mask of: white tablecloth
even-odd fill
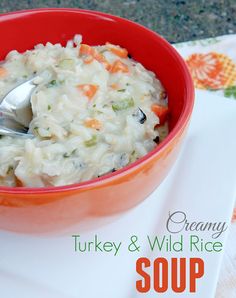
[[[4,231],[0,231],[0,297],[7,298],[85,298],[156,297],[180,297],[214,298],[223,253],[190,253],[186,246],[183,253],[173,254],[172,252],[152,253],[148,247],[146,239],[146,235],[167,235],[166,222],[169,212],[180,210],[186,213],[189,221],[230,222],[236,191],[236,138],[234,139],[236,123],[236,103],[230,100],[226,103],[224,99],[215,95],[207,95],[202,91],[198,91],[191,124],[179,157],[177,162],[169,175],[161,185],[150,197],[137,207],[118,217],[108,224],[88,232],[81,232],[78,227],[73,227],[62,235],[32,235],[16,234]],[[187,257],[197,256],[205,260],[205,276],[197,281],[197,294],[175,294],[171,291],[164,294],[157,294],[153,291],[146,294],[138,294],[135,288],[135,281],[140,278],[136,273],[135,268],[136,260],[141,256],[146,256],[153,260],[160,255],[170,259],[173,255]],[[93,240],[95,233],[102,241],[122,241],[122,246],[117,256],[107,253],[84,253],[74,252],[74,243],[71,234],[80,234],[82,240]],[[127,246],[132,235],[139,235],[140,252],[132,253],[127,251]],[[211,239],[211,232],[195,232],[206,241]],[[224,233],[218,240],[224,243],[228,233]],[[189,232],[183,232],[185,239],[189,236]]]

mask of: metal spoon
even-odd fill
[[[32,112],[31,105],[30,101],[33,90],[35,89],[37,85],[33,83],[35,78],[31,78],[31,79],[19,85],[10,91],[2,100],[0,104],[0,135],[14,136],[23,137],[33,137],[33,135],[28,133],[28,128],[30,123],[32,119]]]

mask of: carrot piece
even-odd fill
[[[4,67],[0,67],[0,78],[3,77],[5,77],[7,75],[7,71]]]
[[[90,46],[85,44],[81,44],[80,49],[80,54],[82,55],[86,55],[91,56],[96,60],[104,65],[107,70],[109,71],[111,66],[104,56],[95,49],[94,48]]]
[[[121,58],[126,58],[128,57],[128,53],[127,49],[114,45],[108,42],[106,44],[108,48],[109,52],[110,51],[117,56],[119,56]]]
[[[153,104],[151,108],[151,109],[156,115],[159,119],[160,121],[160,125],[164,124],[167,119],[168,113],[169,115],[169,111],[168,107],[159,105],[157,104]]]
[[[95,49],[92,47],[86,44],[81,44],[80,47],[80,54],[83,55],[87,55],[94,56],[95,52]]]
[[[115,73],[120,71],[124,73],[128,73],[129,71],[128,65],[127,65],[121,61],[120,60],[116,60],[111,67],[110,71],[111,73]]]
[[[114,54],[120,57],[121,58],[127,58],[128,56],[128,51],[126,49],[120,48],[117,47],[116,49],[115,47],[113,48],[108,49]]]
[[[111,66],[110,64],[106,59],[103,54],[100,53],[96,51],[95,50],[94,59],[103,64],[108,71],[110,70]]]
[[[84,95],[85,95],[90,99],[94,98],[93,97],[96,93],[99,87],[98,85],[90,84],[80,84],[82,85],[78,85],[77,88],[82,91]]]
[[[88,119],[84,121],[85,126],[89,128],[94,128],[92,129],[100,130],[102,128],[102,124],[99,120],[95,119]]]
[[[118,84],[114,83],[110,85],[111,88],[115,90],[117,90],[119,88]]]
[[[111,69],[111,65],[110,64],[102,54],[98,53],[93,57],[97,60],[97,61],[103,64],[108,71]]]

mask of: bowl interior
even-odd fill
[[[36,10],[19,12],[7,14],[0,17],[0,35],[2,41],[0,51],[0,60],[4,59],[6,54],[11,50],[15,49],[21,52],[31,48],[38,43],[45,43],[49,41],[53,43],[61,42],[64,46],[66,41],[78,33],[83,35],[83,42],[92,45],[98,45],[103,44],[108,41],[112,43],[120,45],[127,48],[132,57],[141,63],[148,69],[154,71],[163,84],[168,93],[169,105],[171,111],[170,130],[175,126],[181,114],[186,103],[187,96],[186,81],[186,71],[183,61],[181,65],[179,56],[164,39],[153,32],[141,26],[127,20],[101,13],[69,9],[44,9],[42,10]]]

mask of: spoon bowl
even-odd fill
[[[35,78],[31,78],[31,79],[21,84],[14,88],[9,92],[5,95],[0,104],[0,134],[3,135],[24,137],[29,136],[28,132],[28,128],[30,123],[32,119],[31,96],[37,85],[33,83]]]

